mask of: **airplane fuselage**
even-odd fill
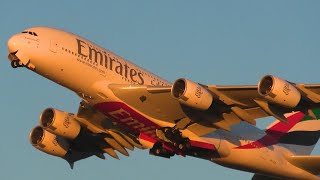
[[[145,114],[128,105],[116,96],[108,87],[111,84],[130,84],[133,86],[141,85],[156,86],[170,86],[171,83],[122,58],[107,50],[85,39],[70,33],[55,29],[43,27],[36,27],[25,30],[28,32],[36,32],[37,36],[27,33],[16,34],[14,38],[19,39],[19,43],[16,43],[14,47],[9,47],[10,53],[18,51],[17,56],[24,62],[28,61],[28,67],[37,73],[71,90],[77,94],[88,104],[101,112],[113,121],[137,133],[143,133],[155,138],[155,129],[166,126],[173,127],[173,123],[165,122]],[[192,140],[201,142],[212,145],[221,157],[207,157],[206,159],[227,167],[257,173],[265,174],[279,177],[295,179],[319,179],[316,176],[289,163],[285,157],[294,154],[284,147],[272,144],[264,147],[238,148],[256,141],[266,135],[266,133],[251,125],[245,122],[241,123],[232,127],[232,131],[218,130],[212,133],[200,137],[188,130],[184,130],[183,134],[187,136]],[[90,122],[94,124],[102,122]]]

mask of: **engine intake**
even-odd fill
[[[180,103],[184,104],[193,108],[201,110],[207,110],[211,105],[213,101],[213,97],[211,93],[204,87],[199,84],[187,79],[182,78],[177,80],[176,80],[173,85],[171,91],[172,96],[177,99],[178,99]]]
[[[287,81],[271,75],[265,75],[260,81],[258,85],[258,93],[263,97],[270,102],[289,108],[293,108],[297,106],[301,99],[301,94],[291,83]]]
[[[51,108],[49,108],[44,110],[40,116],[40,125],[46,130],[54,134],[64,137],[68,139],[74,139],[79,135],[81,128],[80,124],[73,118],[73,114],[55,109]]]
[[[47,131],[41,127],[40,126],[36,126],[30,133],[30,137],[29,135],[30,142],[34,147],[48,154],[60,157],[65,157],[66,153],[67,154],[69,147],[69,143],[62,137],[57,136]]]

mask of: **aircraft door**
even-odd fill
[[[50,48],[49,48],[51,52],[56,53],[58,48],[58,44],[56,40],[50,40]]]

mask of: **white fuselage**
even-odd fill
[[[98,103],[105,102],[123,102],[108,89],[108,85],[113,83],[118,84],[144,85],[155,86],[171,86],[169,82],[145,70],[99,46],[85,39],[70,33],[55,29],[43,27],[36,27],[25,30],[32,32],[36,32],[38,36],[33,36],[27,33],[23,33],[15,35],[15,39],[20,39],[20,43],[15,43],[14,47],[9,45],[9,51],[12,52],[18,51],[30,60],[30,64],[35,67],[35,72],[73,91],[77,94],[87,103],[93,106]],[[243,149],[237,149],[236,147],[255,141],[266,134],[264,132],[247,123],[243,122],[238,125],[233,126],[231,131],[217,130],[216,132],[199,137],[187,130],[182,133],[192,139],[214,144],[224,157],[208,159],[224,166],[251,172],[266,174],[294,179],[317,179],[317,177],[305,171],[290,164],[285,158],[286,155],[292,155],[291,152],[280,146],[275,145],[261,148]],[[166,126],[173,127],[174,124],[162,121],[138,112],[158,126]]]

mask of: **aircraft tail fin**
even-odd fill
[[[292,164],[313,174],[316,175],[320,174],[320,156],[291,156],[286,159]]]
[[[320,120],[310,120],[306,121],[303,121],[299,123],[287,133],[282,136],[279,140],[280,145],[282,145],[288,148],[293,153],[297,155],[310,155],[320,137]]]
[[[278,140],[277,144],[286,148],[296,155],[310,155],[320,137],[320,109],[314,109],[313,112],[314,116],[313,118],[301,112],[290,113],[286,115],[288,122],[288,124],[280,121],[276,121],[267,128],[266,133],[267,134]]]

